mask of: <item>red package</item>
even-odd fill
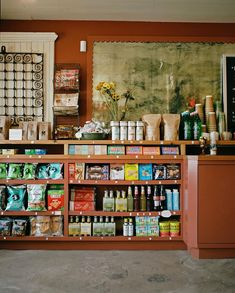
[[[60,211],[64,210],[64,190],[48,190],[48,211]]]
[[[90,202],[80,201],[78,202],[74,201],[70,201],[70,210],[73,211],[94,211],[95,209],[95,202]]]

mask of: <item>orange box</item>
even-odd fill
[[[74,201],[86,201],[90,202],[95,201],[95,190],[93,189],[75,189],[75,191],[72,195],[71,193],[71,200]]]
[[[156,146],[148,147],[149,146],[144,146],[143,149],[143,155],[160,155],[160,147]]]
[[[70,211],[95,211],[95,202],[78,201],[70,201],[69,203]]]
[[[142,153],[142,146],[126,146],[126,155],[141,155]]]

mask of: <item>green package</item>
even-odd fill
[[[35,163],[25,163],[23,169],[23,179],[35,179],[36,174],[36,170],[37,164]]]
[[[6,198],[6,187],[3,185],[1,185],[0,188],[0,210],[5,210],[6,204],[5,206]]]
[[[63,164],[61,163],[50,163],[49,166],[49,178],[52,179],[63,179],[62,168],[63,168]]]
[[[45,205],[46,189],[46,184],[28,184],[27,186],[28,200],[28,204],[27,211],[46,211]]]
[[[26,185],[17,185],[15,186],[7,186],[7,194],[8,192],[7,201],[7,205],[6,210],[18,211],[25,210],[24,200],[25,200],[26,189]]]
[[[49,165],[47,164],[38,164],[37,169],[36,175],[37,179],[49,179]]]
[[[0,163],[0,179],[6,179],[7,177],[7,164],[5,163]]]
[[[18,163],[9,163],[8,168],[7,180],[8,179],[22,179],[22,164]]]

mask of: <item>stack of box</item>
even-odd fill
[[[150,216],[145,217],[141,217],[137,216],[136,218],[135,216],[136,232],[136,236],[159,236],[159,218],[158,216],[154,217],[148,217]]]
[[[94,211],[95,209],[95,188],[91,187],[79,187],[81,188],[71,189],[70,204],[70,210],[73,211]]]

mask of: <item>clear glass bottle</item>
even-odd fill
[[[132,189],[131,186],[128,186],[128,190],[127,203],[127,211],[132,212],[133,210],[133,206],[134,202],[132,193]]]
[[[133,219],[131,218],[129,218],[128,229],[128,236],[131,236],[129,237],[134,236],[134,232]]]
[[[152,211],[152,201],[153,203],[152,195],[151,186],[147,186],[147,190],[146,205],[146,210],[148,211]]]
[[[128,222],[128,218],[124,218],[123,229],[123,236],[128,236],[129,231]]]
[[[140,211],[144,212],[145,210],[146,212],[146,200],[145,187],[143,186],[141,186],[141,190],[140,203]]]
[[[144,139],[144,123],[141,121],[136,121],[136,140],[140,141]]]
[[[134,211],[140,211],[140,202],[139,193],[138,186],[135,186],[134,189]]]

